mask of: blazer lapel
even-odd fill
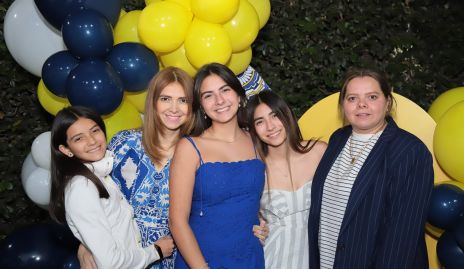
[[[385,176],[385,171],[382,171],[382,167],[385,159],[387,148],[391,139],[393,139],[395,133],[398,128],[394,121],[389,119],[388,124],[377,142],[368,156],[357,176],[352,188],[345,212],[344,218],[340,230],[340,235],[348,225],[355,214],[356,211],[367,192],[373,188],[369,187],[376,182],[381,176]]]

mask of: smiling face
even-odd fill
[[[273,147],[277,147],[281,145],[286,141],[287,137],[286,130],[281,121],[276,114],[272,111],[268,105],[261,103],[256,107],[253,118],[253,123],[255,131],[260,140],[269,146]]]
[[[384,95],[377,80],[369,76],[363,76],[361,77],[356,77],[349,81],[346,87],[346,92],[342,102],[342,106],[345,117],[352,126],[354,131],[358,133],[374,133],[380,130],[383,125],[390,106],[391,100]]]
[[[163,127],[169,130],[175,131],[179,129],[186,121],[189,114],[189,106],[188,99],[182,86],[178,82],[173,82],[162,89],[158,99],[156,102],[156,108],[155,110],[158,116]]]
[[[104,132],[96,122],[90,119],[81,117],[68,128],[66,132],[67,139],[66,140],[67,145],[60,145],[59,150],[68,157],[72,154],[79,159],[85,162],[92,162],[100,160],[104,157],[106,150],[106,138]]]
[[[200,87],[200,100],[201,106],[208,117],[213,121],[224,123],[228,122],[237,117],[237,112],[239,107],[240,99],[238,95],[222,78],[214,74],[212,74],[205,78]]]

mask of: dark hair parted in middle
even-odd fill
[[[204,112],[201,106],[201,92],[200,92],[203,81],[210,76],[215,75],[221,78],[229,87],[233,89],[240,98],[240,106],[237,115],[238,124],[242,128],[247,128],[246,113],[246,94],[240,82],[233,72],[226,66],[218,63],[211,63],[205,65],[199,69],[194,79],[194,90],[193,95],[194,95],[192,107],[194,115],[194,127],[191,134],[193,136],[198,136],[211,126],[211,119],[205,116]]]
[[[253,96],[249,100],[247,106],[247,117],[249,125],[249,129],[254,143],[257,147],[259,153],[262,158],[266,157],[268,153],[268,145],[260,140],[256,132],[255,125],[254,114],[257,107],[261,104],[267,105],[282,123],[285,129],[287,136],[287,142],[292,150],[301,153],[305,153],[311,150],[315,143],[311,144],[311,140],[302,144],[303,138],[297,122],[296,116],[285,101],[277,94],[269,90],[264,90]]]

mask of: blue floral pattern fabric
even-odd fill
[[[151,245],[161,237],[165,236],[170,234],[168,223],[169,193],[169,171],[171,160],[159,171],[157,171],[150,158],[144,151],[142,143],[142,132],[139,130],[128,130],[117,133],[112,139],[107,148],[115,154],[112,177],[118,185],[129,203],[134,209],[135,220],[141,233],[142,243],[143,247]],[[156,269],[174,268],[175,251],[173,256],[166,258],[161,261],[156,262],[149,268]]]

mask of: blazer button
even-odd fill
[[[340,243],[339,245],[338,243],[337,250],[341,251],[345,250],[345,245],[342,243]]]

